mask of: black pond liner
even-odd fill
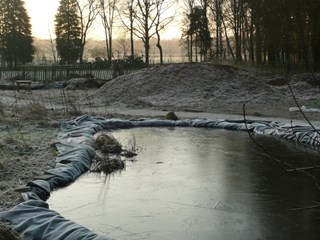
[[[99,117],[93,117],[84,115],[62,124],[57,139],[56,146],[59,153],[56,159],[56,164],[55,168],[45,171],[43,176],[36,178],[28,183],[29,191],[22,194],[24,201],[8,211],[0,212],[0,221],[4,222],[17,231],[22,239],[50,239],[54,240],[61,239],[75,239],[79,240],[84,239],[89,240],[108,239],[107,237],[95,234],[88,229],[72,221],[65,219],[57,212],[50,209],[46,201],[54,189],[65,186],[73,182],[82,174],[89,170],[94,156],[95,152],[92,146],[94,134],[102,130],[117,129],[140,127],[189,127],[226,129],[242,131],[249,131],[257,134],[270,135],[309,145],[320,145],[320,137],[317,131],[311,127],[306,125],[296,125],[280,123],[270,121],[248,120],[217,120],[200,119],[190,120],[179,120],[175,121],[167,120],[145,119],[128,120],[114,119],[107,119]]]

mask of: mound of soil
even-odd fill
[[[121,103],[129,107],[149,107],[165,109],[169,108],[175,110],[186,110],[209,111],[217,109],[221,109],[221,105],[239,107],[244,103],[261,104],[271,104],[284,99],[283,93],[274,88],[246,71],[232,66],[198,63],[182,63],[155,67],[141,70],[133,74],[118,77],[102,86],[95,94],[95,101],[107,104]]]
[[[101,84],[97,81],[95,79],[87,78],[74,78],[66,82],[66,86],[65,89],[68,90],[84,89],[95,88],[100,88],[101,86]]]

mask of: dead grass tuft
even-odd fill
[[[3,143],[6,145],[15,145],[19,142],[12,136],[7,136],[3,139]]]
[[[18,240],[20,239],[17,233],[7,226],[5,225],[1,222],[0,223],[0,240]]]
[[[119,154],[123,151],[122,146],[117,139],[115,139],[113,135],[109,134],[110,135],[103,133],[96,138],[95,143],[95,147],[99,150],[104,154],[112,153],[115,154]]]
[[[125,165],[125,162],[121,159],[119,155],[114,155],[116,156],[111,157],[108,155],[106,155],[96,154],[95,159],[94,157],[93,163],[91,167],[91,172],[98,172],[98,173],[102,172],[106,174],[108,174],[113,172],[116,170],[120,170],[124,169]]]
[[[25,117],[29,119],[30,120],[40,120],[47,117],[48,113],[48,111],[44,106],[37,102],[32,102],[23,109],[21,109],[21,113],[25,115]]]
[[[4,105],[0,100],[0,114],[1,116],[4,115],[4,111],[5,107]]]

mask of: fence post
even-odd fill
[[[34,79],[37,80],[37,67],[35,65],[34,70]]]
[[[44,80],[46,83],[47,79],[47,68],[44,68]]]
[[[52,80],[56,78],[55,66],[53,64],[52,69]]]

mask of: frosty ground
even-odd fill
[[[130,75],[121,76],[112,80],[102,79],[74,79],[70,81],[65,81],[61,88],[45,85],[36,81],[32,82],[32,91],[0,90],[0,183],[0,211],[8,210],[22,200],[17,189],[23,188],[34,176],[41,175],[45,169],[52,168],[55,164],[56,151],[53,144],[59,129],[59,124],[74,117],[85,114],[107,117],[136,118],[144,117],[151,118],[164,118],[167,112],[174,111],[181,118],[200,118],[219,119],[224,118],[243,119],[243,107],[245,103],[247,118],[264,119],[268,120],[306,122],[298,111],[290,112],[288,108],[297,107],[287,84],[288,81],[300,105],[309,108],[320,108],[320,97],[319,92],[320,74],[301,74],[291,76],[287,79],[277,74],[265,73],[254,74],[231,66],[193,63],[195,64],[175,64],[144,69]],[[307,113],[309,119],[318,125],[319,113]],[[0,85],[12,85],[12,81],[2,80]]]

